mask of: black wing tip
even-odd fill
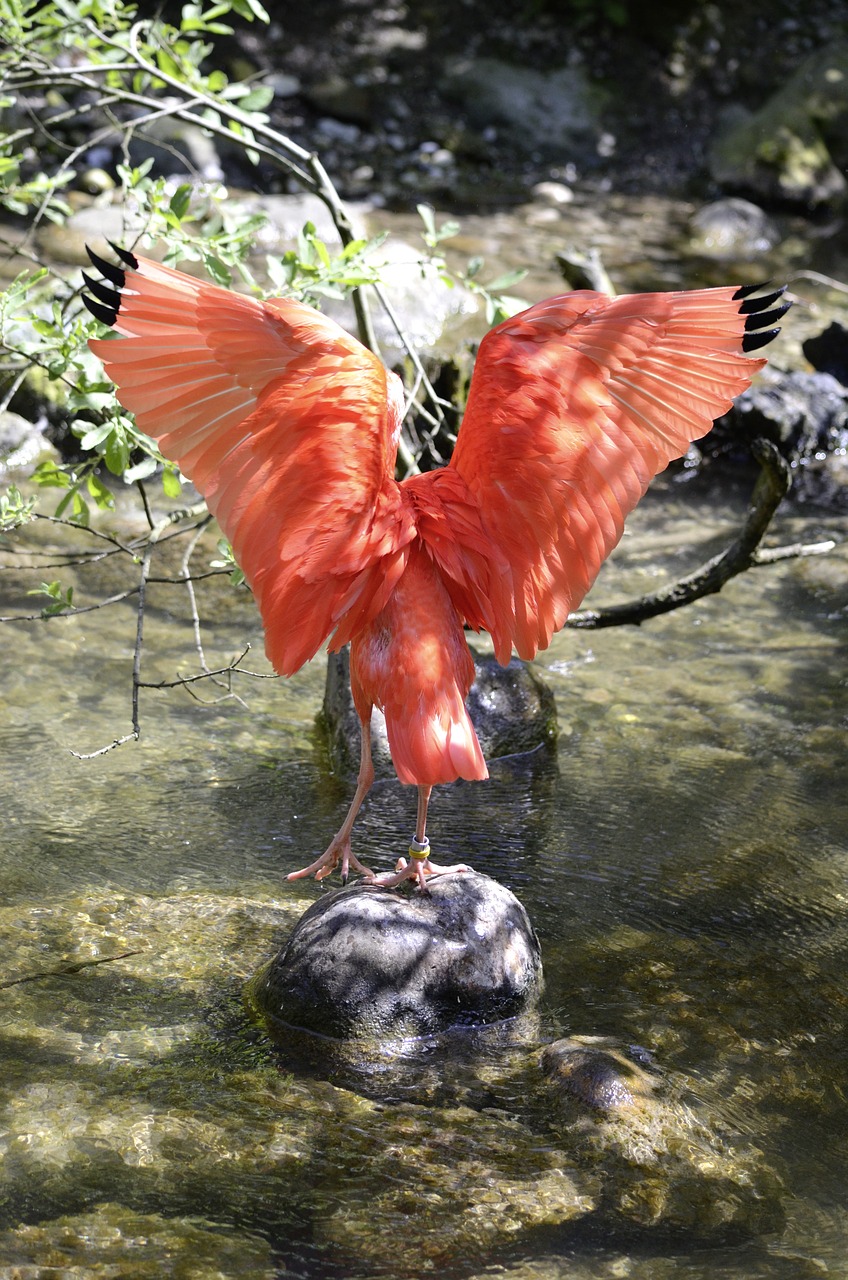
[[[111,327],[115,324],[117,317],[117,311],[112,307],[103,304],[85,294],[82,294],[82,301],[89,312],[104,325]]]
[[[103,323],[111,327],[115,324],[121,305],[121,291],[126,281],[126,269],[102,258],[86,244],[86,252],[92,264],[102,276],[103,280],[94,279],[83,271],[83,279],[93,298],[83,292],[82,301],[91,314]],[[110,241],[106,241],[126,266],[136,270],[139,262],[132,254]]]
[[[742,351],[753,352],[765,346],[775,338],[780,331],[779,327],[765,328],[772,326],[786,314],[792,304],[788,302],[775,306],[786,291],[786,285],[765,294],[754,296],[770,282],[765,281],[760,284],[741,286],[733,295],[733,299],[740,302],[739,313],[745,317],[745,332],[742,338]]]
[[[787,302],[779,306],[771,309],[748,314],[745,321],[745,331],[749,332],[763,329],[768,326],[774,324],[783,317],[790,308],[791,303]]]
[[[116,314],[120,305],[120,292],[105,281],[93,278],[87,272],[83,271],[83,279],[87,288],[97,300],[109,307],[113,308]]]
[[[741,286],[737,288],[736,292],[732,295],[734,300],[742,300],[750,297],[761,289],[765,288],[771,282],[767,280],[758,283]]]
[[[742,338],[742,348],[744,352],[751,352],[759,349],[771,342],[780,332],[780,328],[775,328],[763,332],[747,333]]]
[[[138,270],[138,260],[131,252],[124,249],[111,240],[106,241],[124,264],[134,270]]]
[[[770,293],[759,297],[747,296],[738,309],[740,314],[747,315],[756,313],[774,304],[783,296],[788,286],[784,285]],[[735,299],[739,299],[741,291],[733,295]]]

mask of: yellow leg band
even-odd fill
[[[420,861],[424,861],[429,857],[430,847],[429,840],[425,839],[422,843],[413,837],[409,847],[409,855],[413,860]]]

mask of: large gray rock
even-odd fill
[[[804,341],[802,345],[803,354],[816,371],[828,374],[837,379],[844,387],[848,387],[848,325],[841,320],[835,320],[826,329]]]
[[[338,1039],[393,1040],[494,1023],[523,1011],[541,992],[542,970],[539,944],[523,906],[508,889],[485,876],[470,872],[448,874],[430,879],[426,893],[358,884],[325,896],[304,913],[281,952],[259,973],[250,990],[251,1003],[270,1021],[271,1032],[280,1025]]]
[[[845,465],[848,442],[848,389],[829,373],[795,371],[784,373],[770,368],[763,371],[755,385],[742,393],[714,431],[716,450],[733,446],[733,441],[749,441],[761,436],[771,440],[793,467],[792,493],[795,498],[845,508],[848,503],[848,470]]]

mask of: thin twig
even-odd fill
[[[247,643],[242,653],[226,666],[211,670],[205,670],[197,675],[185,677],[181,676],[174,680],[164,680],[156,682],[141,681],[139,687],[157,690],[182,687],[214,677],[223,675],[236,674],[245,675],[254,679],[266,679],[273,680],[280,679],[276,672],[260,673],[243,668],[240,664],[252,648],[251,644]]]
[[[18,978],[0,982],[0,990],[42,979],[53,977],[64,977],[76,975],[84,969],[110,963],[143,954],[142,950],[132,950],[112,956],[103,957],[80,961],[67,961],[61,962],[54,968],[25,975]]]

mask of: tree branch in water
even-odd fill
[[[791,473],[789,465],[772,443],[763,437],[752,441],[751,450],[761,469],[755,485],[750,506],[740,534],[725,551],[709,560],[694,571],[658,591],[628,602],[603,608],[579,610],[570,616],[565,625],[577,629],[595,629],[626,624],[637,624],[687,605],[707,595],[719,592],[730,579],[751,568],[789,558],[826,553],[836,545],[831,541],[760,550],[759,546],[779,505],[790,489]]]

